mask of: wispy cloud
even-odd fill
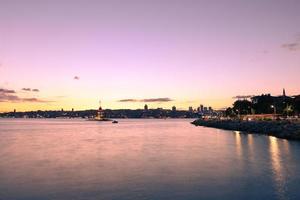
[[[31,91],[31,88],[22,88],[23,91]]]
[[[9,94],[13,93],[17,93],[13,90],[8,89],[0,88],[0,93],[11,93]]]
[[[21,98],[20,100],[23,102],[33,102],[46,103],[50,103],[55,101],[44,100],[36,98]]]
[[[55,98],[66,98],[68,96],[60,95],[59,96],[55,96]]]
[[[15,95],[13,95],[6,93],[0,93],[0,102],[12,102],[19,101],[19,97]]]
[[[74,76],[73,80],[74,79],[75,80],[79,80],[81,78],[78,76]]]
[[[169,98],[151,98],[147,99],[122,99],[117,102],[147,102],[145,103],[154,102],[167,102],[174,101],[173,99]]]
[[[282,44],[281,47],[290,51],[295,51],[300,50],[300,34],[297,34],[294,40],[294,41]]]
[[[0,94],[0,102],[30,102],[45,103],[49,103],[54,101],[52,101],[39,99],[37,98],[22,98],[16,95],[12,95],[1,93]]]
[[[167,102],[174,101],[172,99],[168,98],[153,98],[149,99],[144,99],[141,101],[146,102]]]
[[[31,102],[46,103],[54,102],[52,101],[39,99],[37,98],[23,98],[18,96],[14,90],[7,89],[1,88],[0,89],[0,102]],[[22,90],[26,91],[30,91],[32,90],[29,88],[23,88]]]
[[[288,43],[282,44],[282,46],[281,47],[291,51],[295,51],[300,50],[300,43],[298,42],[294,42],[292,43]]]
[[[35,92],[39,92],[39,89],[35,89],[27,88],[23,88],[20,90],[25,91],[30,91]]]
[[[138,102],[140,100],[134,99],[122,99],[117,102]]]
[[[245,99],[253,97],[255,95],[236,95],[238,96],[234,96],[233,99]]]

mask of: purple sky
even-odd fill
[[[280,94],[284,86],[288,95],[300,93],[300,0],[218,0],[145,1],[141,0],[131,1],[99,1],[77,1],[55,0],[29,1],[0,0],[0,88],[14,90],[18,100],[0,94],[0,111],[9,111],[15,108],[19,110],[72,108],[81,109],[97,107],[100,98],[103,102],[103,106],[113,108],[140,108],[144,103],[141,99],[168,98],[173,101],[149,102],[150,107],[170,107],[175,104],[179,109],[204,104],[219,108],[232,105],[232,96],[265,93]],[[118,102],[123,99],[140,99],[134,102]],[[39,89],[39,92],[26,91],[21,88]],[[37,100],[26,101],[33,98]]]

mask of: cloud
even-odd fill
[[[168,102],[173,101],[173,99],[167,98],[151,98],[147,99],[122,99],[117,102],[143,102],[147,103],[152,102]]]
[[[14,90],[7,89],[1,88],[0,89],[0,102],[32,102],[47,103],[54,102],[52,101],[44,100],[36,98],[23,98],[18,96]],[[29,88],[24,88],[21,90],[30,91],[34,91]]]
[[[238,96],[234,96],[233,99],[245,99],[253,97],[255,95],[236,95]]]
[[[143,102],[167,102],[174,101],[172,99],[168,98],[152,98],[150,99],[143,99]]]
[[[10,95],[2,93],[0,93],[0,102],[30,102],[45,103],[49,103],[54,101],[52,101],[45,100],[34,98],[22,98],[16,95]]]
[[[138,102],[140,100],[134,99],[123,99],[119,100],[119,102]]]
[[[14,95],[12,95],[5,93],[0,93],[0,102],[13,102],[18,101],[20,100],[18,96]]]
[[[3,93],[11,93],[9,94],[13,93],[17,93],[13,90],[12,90],[0,88],[0,94]]]
[[[292,43],[286,43],[281,45],[281,47],[290,51],[296,51],[300,49],[300,43],[298,42],[294,42]]]
[[[74,79],[75,80],[79,80],[81,78],[78,76],[74,76],[73,80]]]
[[[282,44],[281,47],[290,51],[295,51],[300,50],[300,34],[296,34],[296,35],[293,41],[286,43]]]
[[[23,88],[20,90],[26,91],[39,92],[39,89],[35,89],[27,88]]]
[[[55,96],[55,98],[66,98],[68,96],[59,95],[61,96]]]
[[[45,100],[34,98],[21,98],[21,101],[24,102],[34,102],[45,103],[49,103],[54,101]]]

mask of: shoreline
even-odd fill
[[[225,130],[238,131],[244,132],[250,134],[258,134],[272,136],[279,138],[293,140],[300,140],[300,124],[299,122],[287,121],[286,120],[282,121],[251,121],[229,120],[206,120],[198,119],[190,123],[196,126],[200,126],[207,127],[216,128]]]

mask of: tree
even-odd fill
[[[300,114],[300,95],[299,95],[295,97],[293,103],[294,110],[296,114]]]
[[[267,94],[268,95],[264,95],[253,97],[256,99],[253,99],[253,107],[255,111],[255,113],[260,114],[270,114],[274,113],[274,106],[277,106],[275,105],[274,104],[274,99],[271,95]]]
[[[234,102],[233,106],[233,110],[237,113],[242,115],[251,114],[251,109],[253,106],[251,102],[247,100],[238,100]]]
[[[225,114],[227,116],[231,117],[235,117],[236,115],[236,114],[231,107],[230,107],[226,109]]]

